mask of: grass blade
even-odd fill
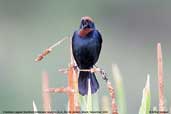
[[[90,114],[90,111],[92,111],[92,97],[91,90],[90,79],[88,79],[88,89],[87,102],[87,110]]]
[[[117,65],[112,65],[113,78],[114,78],[116,90],[116,101],[118,105],[118,110],[119,114],[126,114],[126,105],[125,96],[123,84],[122,77],[120,73],[119,69]]]
[[[111,110],[109,100],[110,99],[106,96],[102,96],[102,102],[101,100],[102,104],[102,111],[107,111],[109,113],[107,114],[111,114]]]
[[[38,114],[37,111],[38,111],[35,103],[33,99],[33,108],[34,114]]]
[[[99,106],[98,93],[97,93],[93,95],[92,96],[93,99],[92,100],[93,106],[92,107],[93,111],[99,111],[100,110]]]
[[[150,77],[151,76],[147,75],[147,79],[145,87],[143,90],[143,93],[141,105],[139,110],[139,114],[149,114],[150,108],[151,99],[150,90]]]

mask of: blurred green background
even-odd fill
[[[152,106],[158,106],[157,74],[156,51],[157,42],[161,42],[163,51],[164,65],[165,96],[168,109],[171,104],[171,90],[170,92],[171,72],[171,20],[171,1],[167,0],[104,0],[46,0],[0,0],[0,111],[9,110],[32,110],[32,101],[35,100],[38,110],[42,110],[42,79],[41,75],[42,71],[48,71],[50,87],[59,87],[67,85],[67,78],[63,74],[58,72],[58,68],[66,68],[70,60],[69,56],[68,41],[64,43],[57,48],[41,62],[37,63],[34,62],[35,57],[46,48],[61,38],[72,34],[76,30],[78,29],[81,17],[87,15],[92,17],[96,23],[96,27],[100,30],[103,37],[103,45],[98,65],[104,69],[110,74],[109,79],[113,82],[111,67],[112,63],[118,64],[123,77],[128,111],[128,114],[137,114],[141,103],[142,91],[144,87],[147,73],[149,73],[151,77],[151,94]],[[65,110],[67,106],[67,96],[63,94],[52,94],[53,110]],[[97,76],[100,83],[99,98],[103,95],[108,95],[104,81],[98,76]]]

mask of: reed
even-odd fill
[[[161,112],[164,111],[164,106],[165,108],[164,103],[164,88],[163,73],[163,65],[162,52],[161,45],[159,42],[157,45],[157,57],[158,71],[158,84],[159,98],[159,111],[161,111],[160,114],[165,114]]]

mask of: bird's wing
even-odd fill
[[[102,37],[99,31],[97,30],[96,29],[95,35],[98,42],[97,45],[96,49],[96,53],[95,56],[96,54],[94,61],[94,65],[96,63],[99,57],[102,45],[102,41],[103,43],[102,38]]]
[[[78,66],[79,66],[79,62],[78,64],[79,60],[78,61],[79,58],[77,56],[78,50],[77,46],[75,44],[75,40],[77,36],[77,31],[75,31],[72,37],[72,50],[73,56]]]
[[[102,41],[102,37],[99,31],[97,29],[97,37],[96,38],[98,39],[99,43],[99,47],[97,51],[97,52],[99,55],[101,50],[103,39]]]
[[[102,44],[103,40],[102,41],[102,37],[99,31],[97,29],[96,31],[97,35],[97,39],[98,39],[100,44]]]

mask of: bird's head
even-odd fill
[[[81,18],[80,29],[95,29],[95,25],[92,18],[88,16],[85,16]]]

